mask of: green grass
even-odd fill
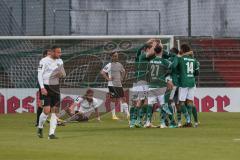
[[[36,135],[36,129],[33,125],[35,115],[31,114],[0,115],[0,160],[89,160],[87,159],[105,160],[109,159],[113,160],[117,159],[122,160],[128,159],[135,160],[150,160],[154,159],[159,160],[169,160],[173,159],[180,160],[240,160],[240,141],[233,139],[240,139],[240,113],[200,113],[201,124],[199,128],[163,129],[152,128],[150,129],[128,129],[126,121],[113,121],[106,117],[101,124],[94,121],[87,123],[80,123],[68,124],[66,127],[57,127],[57,136],[61,139],[55,140],[48,140],[47,137],[49,125],[46,125],[44,132],[44,139],[39,139]]]

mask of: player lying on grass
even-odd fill
[[[155,53],[154,49],[157,44],[160,43],[159,41],[154,39],[149,39],[143,46],[138,49],[137,54],[135,61],[135,70],[136,83],[133,84],[133,88],[132,89],[133,93],[132,98],[132,105],[133,105],[130,109],[130,128],[138,127],[142,127],[143,126],[142,122],[143,114],[143,110],[146,110],[147,114],[147,118],[150,123],[151,119],[152,111],[152,106],[148,106],[148,87],[146,79],[146,73],[148,64],[152,58],[153,59],[155,57]]]
[[[90,89],[89,89],[85,92],[87,93],[83,96],[79,96],[75,99],[73,104],[68,108],[65,109],[60,112],[60,117],[58,118],[63,118],[67,115],[66,114],[70,117],[66,119],[65,118],[64,123],[66,123],[72,121],[80,121],[78,122],[88,121],[92,113],[95,112],[95,116],[98,121],[100,121],[100,115],[98,110],[99,106],[103,103],[103,100],[98,99],[94,97],[94,91]],[[78,108],[76,112],[73,110],[76,108]],[[80,106],[80,107],[77,106],[81,105]]]

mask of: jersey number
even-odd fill
[[[159,71],[159,65],[151,65],[151,77],[158,77]]]
[[[189,74],[193,74],[194,70],[193,69],[193,62],[188,62],[186,63],[187,67],[187,73]]]

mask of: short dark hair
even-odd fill
[[[161,53],[163,48],[159,45],[157,45],[154,49],[155,53],[157,54]]]
[[[174,47],[170,49],[170,52],[177,54],[179,53],[179,50],[175,47]]]
[[[187,44],[182,44],[180,48],[183,53],[189,52],[191,49],[189,45]]]
[[[56,50],[54,49],[61,48],[59,46],[55,45],[51,47],[51,50]]]
[[[43,57],[46,57],[48,53],[49,49],[45,49],[42,54]]]
[[[152,48],[152,44],[145,44],[144,48],[143,49],[145,52],[147,48],[148,49]]]
[[[86,94],[94,94],[94,91],[92,89],[88,89],[86,92]]]
[[[112,51],[110,54],[111,58],[115,53],[118,53],[118,51]]]

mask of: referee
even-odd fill
[[[43,126],[49,114],[51,113],[50,124],[49,134],[48,138],[51,139],[58,139],[55,135],[55,131],[57,124],[57,119],[56,112],[57,114],[59,109],[60,103],[60,95],[59,78],[65,77],[66,75],[63,65],[63,62],[61,58],[60,60],[61,52],[61,48],[57,46],[53,46],[51,49],[51,54],[41,59],[38,69],[38,81],[41,89],[41,93],[43,96],[43,111],[40,116],[39,119],[38,131],[37,132],[39,138],[43,138]]]

